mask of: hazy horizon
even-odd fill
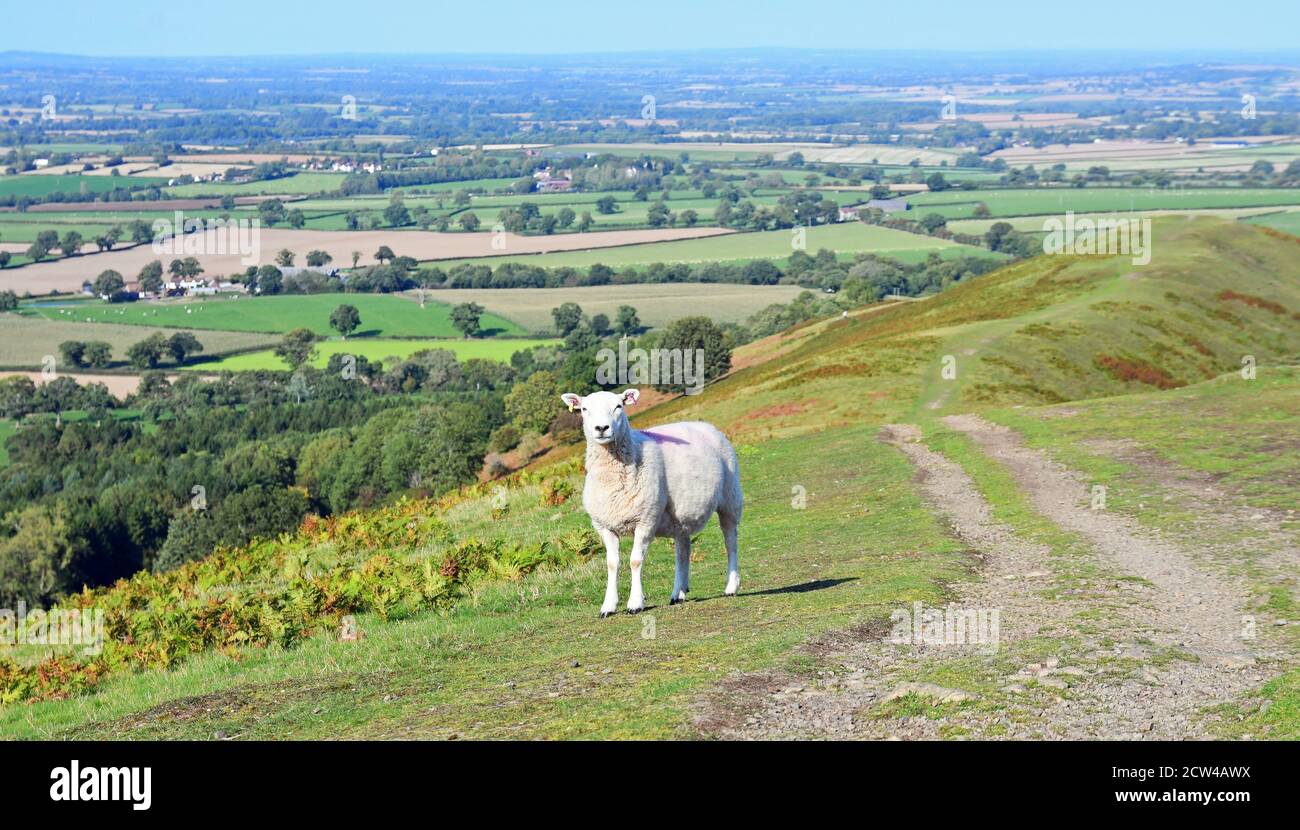
[[[874,49],[1005,52],[1048,51],[1102,48],[1145,52],[1206,51],[1249,53],[1295,50],[1300,7],[1274,0],[1253,4],[1250,14],[1226,15],[1221,3],[1198,0],[1166,5],[1097,0],[1084,7],[1009,0],[980,11],[954,0],[932,0],[921,17],[910,5],[865,7],[859,2],[827,0],[808,13],[794,13],[769,0],[737,4],[663,0],[651,8],[615,8],[590,0],[578,0],[539,12],[535,4],[502,0],[489,7],[393,0],[374,13],[337,0],[320,0],[308,10],[245,0],[229,0],[200,14],[187,4],[147,0],[105,14],[101,5],[84,0],[65,0],[50,6],[19,6],[7,11],[8,24],[0,34],[0,52],[17,51],[96,57],[256,57],[326,55],[565,55],[751,48]],[[517,23],[507,30],[500,21]]]

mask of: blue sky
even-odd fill
[[[274,0],[124,0],[53,0],[41,3],[10,0],[3,14],[0,49],[95,55],[250,55],[356,53],[554,53],[760,47],[785,47],[1015,50],[1020,49],[1263,50],[1300,49],[1300,1],[1264,0],[1237,4],[1199,0],[1083,0],[1079,3],[1048,0],[888,0],[750,0],[746,2],[697,0],[521,2],[517,0],[417,0],[278,2]]]

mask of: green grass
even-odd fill
[[[984,202],[992,215],[999,217],[1109,211],[1125,211],[1227,208],[1286,205],[1300,205],[1300,188],[1202,188],[1084,187],[1020,188],[969,191],[951,190],[907,196],[916,218],[934,212],[951,219],[971,219],[976,205]]]
[[[179,198],[187,198],[204,196],[245,195],[283,195],[327,193],[336,191],[346,176],[341,173],[305,172],[282,178],[236,184],[224,183],[199,183],[173,186],[165,189],[168,195]]]
[[[1137,278],[1124,260],[1044,258],[1022,262],[919,302],[893,304],[812,323],[743,348],[740,369],[697,396],[679,398],[636,416],[635,425],[701,418],[720,426],[738,447],[747,503],[741,533],[742,595],[723,599],[722,546],[715,526],[701,534],[692,571],[692,601],[665,608],[672,572],[668,543],[656,540],[646,561],[647,614],[596,619],[605,574],[599,560],[478,584],[444,612],[357,619],[364,639],[341,643],[327,625],[299,645],[199,653],[170,668],[112,676],[88,695],[0,708],[0,733],[33,738],[208,738],[219,731],[238,738],[657,738],[694,736],[698,703],[738,673],[774,667],[803,677],[839,668],[808,643],[829,630],[887,631],[888,613],[915,600],[934,606],[948,598],[946,586],[971,575],[963,549],[919,497],[913,469],[900,452],[876,440],[881,423],[921,423],[929,446],[961,464],[990,503],[994,518],[1050,550],[1058,584],[1098,577],[1098,567],[1079,540],[1037,514],[1004,465],[937,421],[944,412],[981,409],[1018,422],[1031,444],[1070,452],[1096,430],[1169,449],[1171,463],[1215,474],[1242,493],[1261,483],[1282,494],[1294,476],[1295,461],[1260,457],[1294,440],[1295,377],[1264,375],[1278,361],[1262,358],[1259,387],[1206,384],[1157,392],[1117,381],[1089,359],[1070,365],[1053,357],[1131,348],[1172,372],[1184,364],[1171,350],[1181,337],[1148,325],[1157,302],[1224,361],[1246,342],[1262,356],[1296,353],[1294,318],[1234,300],[1217,299],[1224,287],[1290,304],[1295,290],[1294,244],[1236,223],[1201,219],[1157,223],[1163,254]],[[588,525],[577,499],[544,507],[534,485],[510,490],[504,506],[486,495],[461,501],[440,514],[457,535],[524,542]],[[987,660],[942,661],[926,680],[973,690],[981,697],[966,708],[1033,719],[997,692],[1008,671],[1044,656],[1070,657],[1080,646],[1068,637],[1028,637]],[[1294,659],[1279,668],[1290,673],[1261,691],[1273,706],[1232,720],[1262,737],[1295,736]],[[1080,399],[1129,392],[1128,397],[1090,401],[1078,421],[1011,407],[1077,389]],[[909,699],[864,713],[871,718],[957,716],[964,711]],[[958,382],[936,378],[941,356],[958,355]],[[1070,630],[1086,637],[1095,606],[1080,605]],[[807,493],[806,509],[795,509],[790,494],[799,486]],[[942,734],[958,738],[964,728],[955,722]]]
[[[586,268],[598,263],[613,267],[643,266],[658,262],[681,262],[696,263],[713,261],[738,262],[759,259],[784,259],[792,253],[793,230],[730,234],[706,238],[614,247],[593,250],[441,261],[438,265],[445,268],[461,262],[497,264],[509,261],[523,262],[544,267],[565,267]],[[871,252],[909,262],[923,260],[931,251],[944,255],[999,256],[984,249],[961,245],[945,240],[854,222],[813,227],[806,230],[806,250],[811,254],[824,247],[845,255],[863,252]]]
[[[1242,220],[1248,223],[1267,227],[1294,235],[1300,236],[1300,210],[1280,213],[1272,213]]]
[[[1220,707],[1219,711],[1226,717],[1218,730],[1221,738],[1238,740],[1246,738],[1291,741],[1300,740],[1300,670],[1293,669],[1264,685],[1259,694],[1263,702],[1249,708],[1230,706]]]
[[[576,302],[589,315],[604,313],[612,320],[616,320],[619,306],[627,305],[634,307],[643,326],[654,328],[663,326],[681,317],[704,313],[717,322],[742,322],[755,313],[774,303],[788,303],[807,289],[788,285],[762,286],[722,283],[642,283],[636,284],[558,288],[476,289],[437,289],[424,292],[430,299],[449,304],[475,302],[533,332],[553,330],[552,309],[566,302]]]
[[[881,625],[891,611],[916,599],[932,605],[944,599],[941,585],[964,571],[959,549],[912,491],[910,466],[895,451],[877,444],[867,430],[853,429],[741,450],[750,502],[742,535],[742,596],[723,599],[724,559],[716,526],[703,532],[693,570],[694,600],[672,609],[662,604],[672,580],[671,551],[664,540],[653,543],[644,577],[651,608],[642,616],[597,619],[604,564],[594,563],[481,587],[446,615],[428,614],[386,622],[371,614],[358,617],[361,642],[339,642],[332,633],[321,633],[294,649],[249,649],[237,660],[211,653],[192,658],[170,672],[149,671],[111,679],[92,696],[0,709],[0,731],[18,737],[210,738],[217,729],[241,737],[449,737],[646,738],[688,735],[691,701],[729,673],[776,665],[805,671],[808,661],[790,657],[791,649],[824,630],[853,625]],[[511,497],[503,521],[481,500],[448,511],[458,533],[515,538],[521,528],[579,529],[588,524],[577,498],[558,508],[540,506],[534,487]],[[818,459],[850,453],[863,461],[849,470],[835,470]],[[788,490],[796,482],[809,489],[807,509],[792,510]],[[868,501],[871,521],[850,523],[844,516],[861,514]],[[817,543],[790,545],[795,535]]]
[[[130,325],[119,325],[112,319],[118,315],[109,314],[102,322],[78,322],[47,320],[25,317],[12,313],[2,313],[0,317],[0,368],[39,372],[47,355],[59,359],[61,342],[72,340],[109,342],[117,365],[124,365],[126,351],[132,345],[156,332],[169,336],[176,330]],[[268,347],[278,341],[279,337],[258,333],[211,331],[193,331],[203,346],[205,356],[220,355],[242,350]]]
[[[32,174],[24,175],[0,176],[0,196],[31,197],[45,197],[57,192],[68,194],[108,192],[118,188],[142,188],[154,185],[165,185],[167,180],[144,177],[72,175],[49,175]]]
[[[329,325],[330,314],[341,304],[353,305],[360,313],[362,325],[352,337],[460,337],[450,319],[450,306],[440,302],[427,302],[423,308],[413,299],[401,296],[352,293],[266,296],[222,295],[209,299],[142,302],[126,305],[79,301],[67,308],[25,305],[20,309],[24,315],[55,321],[98,321],[129,325],[269,333],[284,333],[297,328],[307,328],[322,336],[337,334]],[[526,333],[519,325],[490,312],[481,318],[481,328],[490,335],[520,335]]]
[[[390,340],[356,337],[346,340],[327,340],[317,344],[318,355],[312,364],[320,368],[326,366],[330,357],[336,354],[363,356],[370,361],[381,360],[388,364],[392,358],[403,359],[418,351],[430,349],[445,349],[453,351],[460,360],[478,358],[507,362],[515,352],[541,345],[558,345],[561,341],[545,339],[414,339]],[[188,367],[201,372],[222,371],[283,370],[289,368],[271,349],[234,355]]]
[[[1253,381],[1234,373],[1183,389],[1106,398],[1034,410],[1003,410],[994,414],[997,419],[1021,432],[1031,444],[1061,448],[1075,467],[1091,467],[1087,442],[1121,436],[1137,451],[1150,454],[1171,467],[1202,474],[1218,487],[1235,492],[1249,507],[1284,511],[1295,506],[1294,483],[1300,479],[1300,453],[1284,451],[1290,425],[1300,408],[1300,370],[1294,367],[1261,367]],[[1097,474],[1123,473],[1123,466],[1096,469]],[[1116,494],[1118,508],[1127,506],[1122,490]],[[1135,496],[1129,506],[1135,510],[1140,497]]]

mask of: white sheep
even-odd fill
[[[738,528],[744,508],[736,453],[724,434],[705,422],[679,422],[642,430],[631,429],[624,407],[636,404],[640,393],[630,388],[619,394],[601,391],[582,397],[568,392],[560,397],[571,410],[581,412],[587,444],[583,504],[606,547],[608,577],[601,618],[614,614],[618,603],[617,576],[620,560],[619,537],[630,534],[634,537],[630,555],[631,585],[627,608],[630,614],[644,609],[640,567],[654,537],[672,538],[675,542],[676,572],[669,604],[684,601],[688,592],[691,540],[717,512],[728,555],[728,575],[724,594],[736,595],[740,584],[738,568]]]

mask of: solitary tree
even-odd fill
[[[395,254],[389,246],[383,245],[378,249],[374,255],[374,259],[381,263],[385,263],[396,258]]]
[[[330,317],[330,325],[346,339],[347,335],[357,329],[361,323],[361,318],[358,310],[355,306],[348,304],[342,304],[333,311]]]
[[[292,267],[295,259],[295,254],[287,249],[283,249],[277,253],[275,260],[276,264],[283,268]]]
[[[313,332],[305,328],[298,328],[287,333],[279,345],[275,348],[274,353],[290,365],[295,370],[312,359],[316,353],[315,343],[317,338]]]
[[[176,363],[181,364],[185,362],[188,357],[203,350],[203,346],[191,332],[177,332],[170,337],[167,342],[167,347]]]
[[[623,305],[618,308],[616,323],[616,329],[622,336],[630,336],[637,333],[641,327],[637,311],[633,306]]]
[[[476,303],[471,302],[458,305],[452,308],[451,317],[453,325],[468,338],[476,336],[480,331],[480,318],[486,309]]]
[[[581,324],[583,313],[581,308],[578,304],[571,302],[566,302],[557,307],[553,308],[551,312],[554,320],[556,329],[560,336],[565,337]]]

